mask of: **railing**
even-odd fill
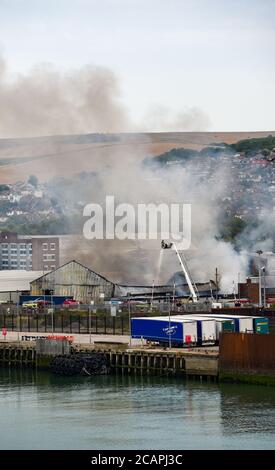
[[[49,314],[39,314],[35,315],[29,314],[10,315],[0,314],[0,329],[5,328],[9,331],[33,332],[46,333],[55,332],[53,333],[96,334],[105,334],[120,335],[129,334],[129,319],[125,317],[94,316],[58,314],[53,315]]]

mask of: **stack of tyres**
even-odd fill
[[[56,356],[53,360],[51,364],[50,368],[53,373],[57,375],[69,376],[82,375],[97,375],[108,374],[110,370],[108,362],[105,356],[101,354],[96,353],[84,354],[79,353],[79,354],[68,355],[64,355]]]

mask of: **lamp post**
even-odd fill
[[[238,296],[240,301],[240,288],[241,290],[240,285],[240,273],[238,273]]]
[[[266,282],[265,271],[265,267],[260,268],[262,269],[263,275],[263,285],[264,289],[263,296],[263,306],[265,309],[266,305]]]
[[[94,305],[94,300],[92,299],[91,298],[90,303],[88,307],[88,322],[89,338],[89,342],[91,345],[92,340],[91,329],[91,315],[92,305]],[[88,294],[92,295],[93,293],[93,291],[89,291]]]
[[[261,256],[263,253],[263,251],[262,250],[258,250],[257,253],[259,256],[259,264],[258,268],[259,278],[259,306],[261,309],[262,305],[262,294],[261,277]]]
[[[50,293],[50,302],[51,320],[52,333],[54,333],[54,315],[53,298],[53,292],[54,292],[51,288]]]
[[[17,340],[18,342],[20,338],[20,334],[19,330],[20,328],[19,315],[19,292],[17,289],[16,293],[17,291]]]
[[[129,330],[129,345],[131,348],[131,309],[130,294],[128,293],[129,298],[128,299],[128,314]]]
[[[168,305],[169,324],[169,349],[171,349],[171,316],[170,299],[170,294],[168,293],[166,293]]]

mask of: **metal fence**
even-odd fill
[[[46,333],[52,333],[99,334],[105,334],[120,335],[129,334],[129,318],[125,317],[95,316],[56,314],[52,315],[48,314],[39,314],[35,315],[29,314],[10,315],[0,314],[0,329],[5,328],[9,331],[33,332]]]
[[[267,373],[275,375],[275,371],[274,367],[275,361],[275,335],[271,334],[267,335],[261,334],[229,333],[222,333],[220,340],[219,365],[220,371],[231,371],[235,373],[252,373],[256,374]]]

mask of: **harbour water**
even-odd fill
[[[275,449],[275,387],[203,383],[163,377],[106,376],[94,377],[64,378],[30,370],[0,369],[0,449],[165,449]]]

